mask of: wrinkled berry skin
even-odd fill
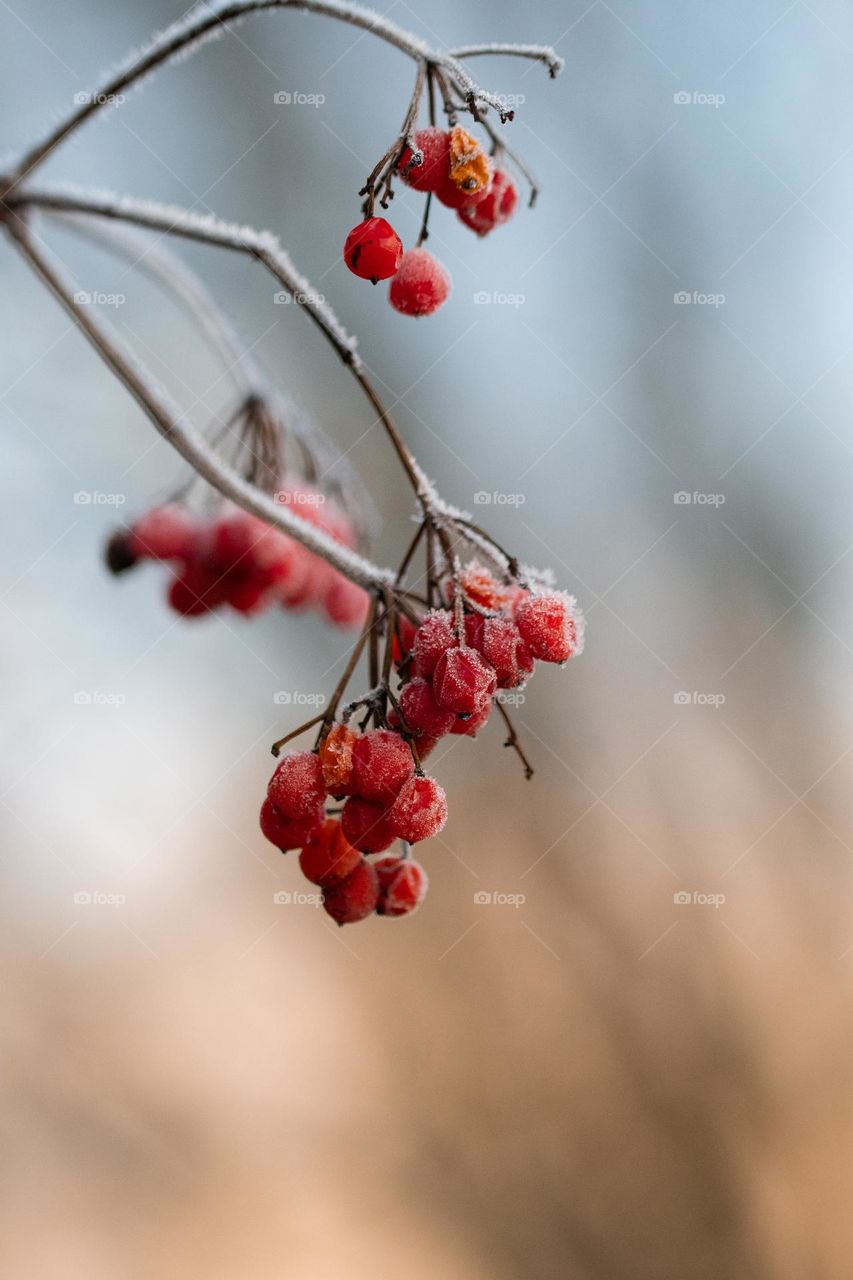
[[[400,265],[403,254],[402,242],[392,226],[383,217],[369,217],[351,230],[346,239],[343,252],[344,261],[351,272],[361,278],[370,280],[373,284],[394,276]]]
[[[445,791],[434,779],[415,775],[404,785],[389,812],[389,820],[393,831],[398,837],[412,844],[440,833],[446,823],[448,811]]]
[[[429,883],[426,871],[419,863],[410,858],[384,857],[373,864],[379,880],[379,899],[376,910],[378,915],[397,917],[414,913],[425,899]]]
[[[333,726],[320,746],[319,755],[325,788],[330,795],[339,796],[349,794],[353,787],[353,750],[359,735],[347,725],[339,723]]]
[[[433,678],[433,683],[436,699],[439,705],[460,715],[472,715],[481,710],[494,693],[496,686],[496,675],[475,649],[465,646],[457,646],[446,651],[439,660]]]
[[[451,282],[449,274],[442,264],[424,249],[413,249],[403,255],[399,268],[390,285],[389,298],[391,305],[402,314],[418,317],[433,314],[445,303],[451,291]]]
[[[336,884],[325,888],[323,896],[323,906],[327,913],[340,925],[357,922],[370,916],[376,909],[379,899],[379,883],[377,874],[373,866],[364,859],[360,859],[353,871],[344,879]]]
[[[349,844],[343,834],[340,821],[336,819],[327,819],[305,844],[299,857],[300,867],[307,879],[316,885],[331,886],[345,879],[361,861],[361,854]]]
[[[466,200],[457,207],[457,215],[463,223],[482,237],[509,220],[515,212],[518,202],[518,191],[512,179],[503,170],[495,170],[491,183],[487,190]]]

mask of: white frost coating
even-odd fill
[[[22,194],[21,199],[42,207],[125,219],[139,225],[242,251],[259,258],[271,268],[297,304],[313,315],[357,368],[361,368],[356,339],[345,330],[330,306],[298,270],[273,233],[226,221],[212,214],[198,214],[178,206],[115,193],[104,189],[94,190],[63,182]]]
[[[463,60],[470,57],[481,56],[520,56],[545,63],[551,75],[555,76],[563,70],[565,61],[553,47],[544,45],[493,42],[456,47],[447,51],[449,57]]]

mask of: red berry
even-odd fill
[[[475,737],[488,721],[492,708],[492,701],[490,697],[480,710],[467,717],[458,716],[451,731],[451,735],[461,735]]]
[[[379,887],[377,874],[372,865],[362,858],[350,874],[342,881],[325,889],[323,897],[324,910],[340,925],[357,922],[369,916],[375,911],[379,897]]]
[[[405,685],[400,695],[399,702],[402,715],[410,731],[419,737],[423,735],[429,737],[438,738],[451,731],[455,718],[455,713],[438,705],[430,681],[417,676]]]
[[[441,706],[462,715],[471,715],[480,710],[490,698],[496,687],[495,673],[483,660],[475,649],[465,646],[458,646],[446,651],[440,659],[434,674],[433,683],[436,699]]]
[[[334,884],[346,878],[361,861],[361,854],[351,846],[343,835],[340,822],[336,819],[327,819],[304,846],[299,858],[301,870],[308,880],[315,884],[326,886]]]
[[[154,508],[140,517],[134,524],[131,534],[131,548],[136,557],[165,560],[184,559],[191,554],[197,527],[195,520],[185,508],[175,503]]]
[[[416,146],[423,154],[423,161],[421,165],[408,167],[412,156],[411,148],[406,147],[398,164],[398,171],[406,183],[414,189],[423,192],[437,191],[449,179],[450,159],[450,145],[449,134],[437,128],[429,127],[418,131],[415,135]]]
[[[520,601],[515,612],[516,624],[523,640],[535,658],[552,663],[565,663],[573,654],[582,652],[583,642],[583,617],[577,609],[575,599],[567,594],[548,591],[538,595],[529,595]]]
[[[387,857],[378,860],[373,864],[378,877],[380,889],[377,914],[396,917],[412,913],[420,906],[426,895],[428,887],[428,878],[425,870],[420,864],[412,859],[403,859],[395,857]]]
[[[343,833],[349,843],[364,853],[379,853],[389,848],[396,838],[389,821],[386,809],[379,805],[358,797],[350,797],[345,803],[341,819]]]
[[[425,616],[418,629],[414,639],[413,650],[416,671],[420,675],[426,677],[432,676],[440,658],[446,650],[455,645],[456,641],[453,629],[451,614],[445,610],[431,610]]]
[[[323,606],[328,619],[338,626],[348,628],[360,627],[365,621],[370,602],[368,594],[359,586],[346,579],[342,575],[335,573],[329,583],[324,597]]]
[[[394,799],[403,784],[413,771],[414,765],[411,752],[404,738],[392,730],[381,729],[371,731],[360,736],[353,748],[353,776],[355,793],[363,798],[377,802],[388,802]]]
[[[496,580],[493,574],[478,561],[474,560],[465,566],[460,576],[460,581],[465,597],[482,608],[490,610],[498,610],[504,607],[508,599],[508,589]],[[452,599],[452,581],[449,585]]]
[[[171,583],[168,595],[169,604],[175,611],[184,616],[199,616],[210,611],[224,600],[225,588],[221,576],[199,561],[191,560]]]
[[[482,653],[482,646],[485,618],[476,612],[466,613],[464,620],[465,641],[468,646]]]
[[[526,647],[514,622],[507,617],[485,618],[480,649],[486,662],[495,670],[498,687],[504,689],[515,688],[526,679],[532,670],[533,660]]]
[[[403,254],[402,242],[387,220],[381,217],[369,217],[352,229],[346,239],[343,252],[344,260],[350,271],[361,278],[368,279],[374,283],[392,277],[398,270]]]
[[[353,788],[353,749],[358,737],[357,733],[347,725],[340,723],[333,726],[319,748],[319,753],[325,788],[328,793],[335,796],[347,795]]]
[[[260,828],[265,837],[283,852],[292,849],[302,847],[319,827],[323,819],[323,809],[319,805],[312,815],[303,819],[290,819],[275,807],[267,798],[262,805],[260,813]]]
[[[442,306],[449,296],[451,285],[450,276],[442,264],[424,249],[413,249],[404,254],[398,270],[390,284],[389,299],[392,306],[401,313],[418,317],[432,314]]]
[[[461,221],[479,235],[484,236],[498,226],[508,221],[515,211],[518,203],[518,191],[512,179],[505,171],[495,170],[491,184],[486,191],[466,200],[458,206],[457,212]]]
[[[275,807],[291,818],[307,818],[325,801],[325,790],[322,767],[319,756],[311,752],[304,751],[287,755],[278,765],[268,785],[268,797]]]
[[[442,830],[447,820],[447,803],[444,789],[432,778],[415,775],[404,785],[389,812],[389,820],[394,833],[400,838],[412,843],[432,837]]]

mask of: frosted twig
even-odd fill
[[[197,430],[188,422],[166,392],[155,383],[151,375],[114,333],[94,316],[94,309],[81,307],[75,300],[73,284],[35,243],[28,227],[17,218],[8,223],[9,234],[45,284],[76,322],[103,359],[129,391],[160,433],[205,481],[246,510],[292,537],[355,583],[373,592],[382,591],[394,584],[395,574],[376,565],[301,518],[245,480],[216,454]]]

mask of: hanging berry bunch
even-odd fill
[[[477,736],[496,706],[509,729],[507,744],[517,750],[529,778],[533,771],[522,750],[501,694],[524,687],[538,661],[562,665],[582,651],[584,626],[574,598],[546,587],[531,570],[523,572],[492,544],[492,558],[502,572],[495,573],[475,559],[461,568],[451,546],[450,521],[436,531],[429,521],[422,525],[399,576],[397,592],[377,599],[369,621],[326,712],[274,744],[274,752],[319,722],[314,750],[286,754],[273,773],[261,811],[261,831],[283,852],[301,847],[300,867],[308,879],[324,888],[324,908],[339,924],[352,923],[375,913],[397,916],[411,913],[423,900],[428,885],[424,871],[410,859],[409,847],[441,833],[449,812],[444,789],[423,767],[441,738],[450,735]],[[430,544],[427,595],[422,598],[402,588],[402,577],[425,530]],[[369,644],[370,692],[342,706],[344,695],[364,649]],[[489,547],[489,538],[457,524],[454,533]],[[385,854],[396,841],[402,843],[402,855],[371,864],[370,855]],[[447,572],[440,578],[433,562],[435,532]]]
[[[167,503],[153,507],[110,538],[105,552],[108,565],[114,573],[124,572],[145,560],[167,563],[172,570],[166,598],[171,608],[183,617],[199,617],[225,607],[250,617],[277,605],[293,610],[317,609],[330,621],[346,629],[363,625],[369,606],[368,594],[290,536],[235,505],[195,477]],[[320,486],[286,474],[283,455],[284,435],[282,424],[263,401],[254,396],[241,405],[225,432],[232,447],[232,462],[238,472],[308,524],[324,532],[343,547],[355,548],[358,541],[357,529],[347,513]],[[316,470],[302,440],[303,470]]]
[[[487,118],[486,110],[456,96],[440,68],[429,63],[418,75],[412,100],[400,135],[370,175],[360,194],[365,196],[364,220],[351,230],[344,243],[343,260],[353,273],[374,283],[390,279],[389,302],[400,313],[415,316],[431,315],[445,303],[452,289],[449,272],[423,245],[427,238],[432,197],[455,212],[462,223],[482,238],[511,218],[518,204],[518,189],[501,161],[507,149]],[[423,219],[415,247],[405,252],[400,238],[387,219],[374,213],[377,200],[385,210],[394,196],[393,181],[398,176],[411,188],[426,195]],[[486,132],[491,151],[456,121],[460,111],[469,110]],[[425,84],[428,90],[430,125],[414,132]],[[435,90],[440,90],[449,126],[446,130],[436,126]],[[536,188],[525,168],[516,162],[531,184],[530,205],[535,202]],[[499,111],[502,124],[513,118],[513,111]]]

